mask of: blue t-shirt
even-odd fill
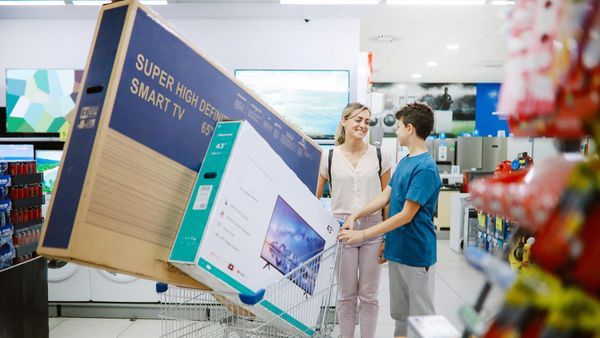
[[[400,161],[390,181],[391,194],[389,218],[402,211],[406,199],[417,203],[421,206],[412,221],[386,234],[384,257],[389,260],[411,266],[418,267],[428,267],[436,263],[436,235],[433,222],[433,216],[441,186],[441,182],[436,164],[428,152],[414,156],[408,156]]]

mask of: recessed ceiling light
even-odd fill
[[[378,36],[377,34],[376,40],[380,42],[387,43],[391,43],[395,40],[394,39],[392,36],[383,34],[379,34]]]
[[[166,0],[141,0],[141,3],[147,5],[153,5],[151,6],[158,5],[168,5],[168,1]]]
[[[287,5],[374,5],[380,3],[381,0],[280,0],[280,4]]]
[[[427,66],[432,67],[437,66],[438,64],[437,62],[433,61],[428,61],[426,64]]]
[[[457,50],[461,47],[457,44],[450,44],[446,46],[447,49],[452,50]]]
[[[50,6],[65,5],[65,1],[0,1],[0,6]]]
[[[389,5],[417,5],[422,6],[433,5],[437,6],[444,5],[485,5],[487,0],[388,0],[385,2]]]
[[[97,0],[99,1],[93,0],[74,0],[72,1],[73,5],[84,6],[100,6],[104,4],[111,2],[107,0]]]
[[[416,73],[414,73],[410,76],[413,78],[422,78],[422,74]]]

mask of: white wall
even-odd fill
[[[356,90],[357,56],[359,52],[360,24],[358,19],[314,19],[308,24],[301,20],[293,19],[204,19],[172,19],[171,23],[177,30],[196,44],[214,60],[232,72],[236,69],[246,68],[277,69],[349,69],[351,73],[351,100],[356,100]],[[95,26],[95,20],[91,19],[0,19],[0,106],[5,106],[5,68],[67,68],[84,69]]]

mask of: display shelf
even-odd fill
[[[34,197],[21,199],[17,199],[12,202],[13,209],[27,208],[32,207],[40,206],[44,204],[45,202],[45,196],[37,196],[39,197]]]
[[[20,232],[28,230],[33,227],[43,225],[44,219],[44,218],[34,220],[30,221],[21,223],[14,224],[13,223],[15,235],[16,234]]]
[[[15,186],[39,183],[43,182],[43,173],[37,173],[33,174],[29,174],[12,176],[11,185]]]
[[[20,247],[15,247],[16,253],[15,257],[18,257],[33,253],[37,250],[38,243],[37,241],[32,243],[24,245],[18,246]]]

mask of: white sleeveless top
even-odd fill
[[[368,203],[381,193],[381,184],[379,174],[379,162],[375,146],[369,145],[367,150],[358,163],[355,169],[337,146],[333,149],[333,154],[331,176],[332,174],[331,209],[333,214],[351,214],[360,210],[365,207]],[[329,181],[328,162],[329,151],[322,151],[319,174]],[[382,150],[381,175],[391,168],[390,157],[387,153]]]

